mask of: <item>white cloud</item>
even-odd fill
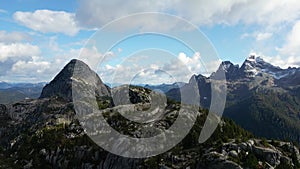
[[[159,11],[159,8],[164,8],[165,4],[165,1],[164,3],[157,1],[141,1],[129,0],[124,3],[124,1],[118,0],[105,1],[91,0],[90,1],[80,0],[79,3],[79,7],[76,13],[76,16],[80,23],[86,26],[95,27],[103,26],[105,24],[115,19],[131,14],[139,12],[154,12]]]
[[[182,53],[179,54],[178,58],[184,65],[188,67],[189,71],[193,74],[200,74],[210,75],[211,73],[216,71],[221,63],[221,60],[210,60],[202,61],[201,57],[199,52],[197,52],[191,57],[189,57]]]
[[[23,41],[31,39],[30,38],[27,34],[20,32],[9,32],[11,33],[4,31],[0,31],[0,42],[7,43],[12,43],[19,42]]]
[[[124,83],[126,84],[131,83],[140,84],[142,83],[153,84],[172,83],[181,81],[182,82],[186,82],[190,79],[193,74],[200,74],[209,75],[219,67],[221,61],[213,61],[204,65],[201,62],[200,53],[196,52],[193,56],[189,57],[184,53],[179,53],[177,57],[173,58],[169,58],[168,61],[160,61],[151,63],[143,64],[138,64],[142,62],[142,61],[138,59],[147,60],[153,58],[145,55],[137,56],[132,59],[117,65],[113,65],[107,64],[100,67],[97,72],[104,82],[113,83]]]
[[[91,47],[93,48],[82,48],[80,51],[80,55],[78,55],[78,58],[83,61],[88,65],[94,70],[96,70],[99,63],[102,62],[106,61],[112,57],[113,57],[116,55],[112,52],[111,51],[104,54],[100,53],[96,47]]]
[[[256,41],[260,41],[268,39],[272,37],[273,33],[258,33],[255,38],[256,38]]]
[[[0,62],[3,62],[10,58],[16,58],[29,57],[36,56],[40,54],[40,50],[39,47],[28,43],[16,43],[8,44],[0,43]]]
[[[236,1],[231,1],[231,6],[227,13],[222,13],[225,14],[223,17],[219,15],[219,17],[230,24],[233,24],[238,22],[242,22],[246,24],[258,24],[263,26],[267,26],[279,24],[285,22],[291,22],[299,17],[299,12],[300,8],[299,4],[300,2],[296,0],[290,0],[284,1],[278,0],[270,1],[248,0],[240,1],[234,0]]]
[[[35,82],[45,81],[48,82],[57,75],[57,74],[71,59],[78,58],[80,51],[80,49],[71,49],[68,51],[59,51],[56,55],[52,56],[54,57],[46,58],[41,55],[37,56],[33,56],[26,59],[20,58],[19,59],[14,61],[11,67],[9,67],[5,76],[8,80],[16,82],[30,81]]]
[[[253,0],[228,0],[225,2],[221,2],[217,0],[205,1],[207,0],[192,0],[187,2],[183,0],[163,1],[156,0],[142,1],[129,0],[125,3],[121,0],[102,1],[94,0],[84,1],[86,0],[79,0],[79,8],[76,13],[76,17],[83,26],[97,27],[101,26],[113,20],[133,13],[144,12],[162,12],[171,13],[187,19],[198,25],[221,24],[230,24],[230,25],[239,23],[250,24],[257,24],[265,27],[295,21],[300,15],[299,11],[300,9],[300,1],[296,0],[288,0],[284,1],[280,0],[267,1]]]
[[[197,52],[191,57],[186,56],[186,54],[181,52],[182,53],[179,53],[178,57],[179,61],[181,61],[189,70],[190,71],[194,73],[199,72],[201,72],[201,69],[203,69],[201,65],[202,65],[200,61],[200,54],[201,53]]]
[[[297,65],[297,56],[299,57],[300,50],[299,46],[300,28],[297,24],[300,17],[300,0],[288,0],[284,1],[280,0],[267,1],[253,0],[228,0],[220,2],[219,0],[192,0],[188,1],[180,0],[173,0],[161,1],[157,0],[139,1],[129,0],[124,4],[122,0],[101,1],[95,0],[79,0],[79,7],[76,13],[76,19],[83,27],[100,27],[108,23],[113,20],[132,14],[142,12],[160,12],[172,14],[186,19],[199,26],[215,26],[219,24],[234,26],[238,24],[245,26],[246,30],[258,30],[254,32],[242,35],[242,38],[250,37],[257,41],[251,46],[259,51],[265,51],[265,53],[272,53],[276,45],[285,35],[286,31],[290,26],[295,24],[294,28],[288,36],[286,44],[280,47],[278,55],[285,59],[290,59],[286,63],[293,65]],[[163,30],[178,29],[182,28],[177,23],[173,23],[169,21],[159,20],[162,18],[157,18],[145,19],[143,18],[124,23],[120,28],[127,28],[131,26],[136,26],[137,23],[145,25],[150,28],[158,27]]]
[[[288,32],[285,42],[282,46],[283,47],[277,47],[276,49],[278,53],[276,56],[266,56],[262,54],[259,54],[263,56],[264,60],[274,65],[278,66],[282,68],[295,67],[300,67],[300,38],[299,40],[300,34],[300,21],[297,21],[292,28],[290,32]]]
[[[59,52],[63,51],[59,48],[59,44],[57,42],[57,36],[51,36],[53,37],[49,37],[49,44],[48,45],[50,50],[58,52]]]
[[[53,74],[55,74],[57,74],[60,69],[61,71],[61,68],[57,70],[56,69],[54,73],[53,69],[54,69],[56,65],[51,63],[50,61],[46,61],[43,57],[39,56],[34,56],[29,58],[16,60],[12,62],[8,61],[4,62],[5,65],[10,64],[4,69],[6,69],[4,73],[0,74],[1,79],[6,81],[13,82],[31,82],[31,83],[44,81],[45,82],[49,81]]]
[[[3,9],[0,9],[0,13],[7,13],[7,11]]]
[[[117,65],[113,66],[109,65],[106,65],[102,67],[98,71],[100,77],[103,81],[107,83],[128,84],[157,84],[168,83],[172,83],[176,82],[176,80],[183,80],[178,78],[175,80],[175,76],[171,76],[170,72],[164,71],[163,71],[161,67],[152,65],[150,67],[146,67],[141,65],[136,64],[131,66],[123,65]]]
[[[283,45],[283,47],[278,49],[279,53],[286,56],[300,56],[300,24],[300,20],[296,22],[292,29],[288,34],[287,36],[285,45]]]
[[[116,49],[118,50],[118,53],[121,53],[123,49],[121,48]]]
[[[263,59],[268,62],[272,64],[273,65],[278,66],[282,68],[295,67],[299,67],[300,65],[300,57],[294,56],[289,56],[285,57],[283,56],[278,55],[274,56],[262,56]]]
[[[33,12],[23,12],[19,11],[15,12],[13,16],[16,21],[21,24],[31,29],[44,33],[62,33],[68,35],[76,35],[79,31],[80,30],[75,20],[75,14],[62,11],[41,10],[37,10]]]
[[[32,75],[36,76],[39,74],[43,74],[43,73],[50,68],[50,63],[46,61],[42,61],[41,58],[37,57],[32,57],[32,60],[28,61],[23,61],[21,60],[16,62],[12,67],[12,72],[17,74],[20,75],[26,75],[24,76]]]
[[[99,52],[98,51],[96,47],[95,47],[90,48],[71,49],[68,51],[61,51],[52,57],[52,58],[45,60],[50,63],[50,66],[45,73],[45,74],[49,75],[47,80],[51,80],[49,78],[55,76],[70,60],[75,59],[79,59],[86,63],[91,69],[96,70],[98,65],[102,59],[106,59],[107,60],[112,57],[114,57],[114,53],[113,52],[109,52],[105,55],[104,55]],[[40,59],[39,61],[44,61],[45,59],[44,60]]]
[[[90,28],[99,27],[117,18],[139,12],[164,12],[173,14],[187,19],[198,26],[222,24],[228,25],[243,24],[247,26],[252,25],[260,31],[248,34],[244,34],[244,37],[250,37],[263,43],[277,34],[268,27],[277,27],[283,25],[290,25],[296,23],[288,36],[285,44],[278,49],[280,55],[272,57],[266,57],[266,60],[283,67],[300,65],[299,55],[300,51],[300,21],[297,22],[300,16],[300,1],[296,0],[289,0],[285,1],[279,0],[270,1],[248,0],[229,0],[222,2],[215,0],[208,1],[204,0],[193,0],[189,1],[175,0],[157,1],[159,0],[139,1],[129,0],[125,3],[120,0],[103,1],[93,0],[79,0],[78,10],[74,13],[70,13],[63,11],[39,10],[31,12],[25,12],[17,11],[13,16],[17,22],[33,30],[44,33],[62,33],[68,35],[76,35],[82,27],[88,27]],[[95,48],[71,49],[67,52],[60,49],[55,36],[45,41],[51,51],[50,53],[60,52],[59,56],[52,58],[35,58],[32,56],[42,56],[39,47],[28,43],[20,43],[27,40],[26,34],[15,32],[0,31],[0,64],[12,58],[20,59],[14,65],[12,71],[21,73],[22,68],[29,74],[36,72],[45,72],[46,75],[54,75],[72,58],[78,58],[81,51],[81,59],[93,68],[95,68],[102,58],[110,58],[123,51],[119,48],[115,54],[110,52],[106,54],[102,53]],[[183,52],[172,62],[163,66],[151,65],[151,69],[156,70],[160,69],[168,71],[183,79],[191,78],[179,71],[178,67],[185,66],[190,72],[198,74],[205,70],[200,61],[200,55],[186,56]],[[140,18],[131,22],[126,22],[122,28],[135,26],[139,23],[145,24],[149,28],[158,28],[163,30],[180,29],[176,22],[167,21],[154,17],[150,19]],[[151,71],[143,70],[143,67],[136,64],[130,69],[120,66],[114,66],[108,65],[104,67],[107,72],[107,76],[114,70],[118,68],[123,71],[119,78],[128,76],[141,70],[140,76],[148,76],[157,77],[156,71]],[[220,62],[216,61],[207,64],[206,68],[209,73],[216,70]],[[26,61],[21,58],[27,57]],[[39,44],[42,50],[44,48]]]
[[[261,41],[266,40],[272,37],[273,35],[273,33],[267,32],[256,32],[249,34],[250,33],[246,33],[241,36],[241,39],[248,38],[248,37],[255,38],[256,41]]]
[[[68,51],[63,50],[57,47],[55,36],[50,38],[49,45],[53,47],[48,49],[50,49],[53,56],[51,57],[44,57],[41,52],[39,47],[28,43],[16,43],[8,44],[0,43],[0,76],[2,80],[6,80],[16,82],[20,82],[29,81],[33,82],[46,81],[50,81],[70,60],[75,58],[83,60],[86,63],[93,69],[96,70],[98,64],[102,59],[107,60],[112,57],[114,57],[114,52],[108,52],[105,54],[100,53],[95,47],[90,48],[72,49]]]

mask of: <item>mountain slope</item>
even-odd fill
[[[39,84],[33,85],[33,84],[31,85],[24,85],[26,86],[21,85],[17,85],[13,87],[9,86],[9,87],[4,89],[0,89],[0,103],[4,104],[9,103],[11,103],[21,101],[25,99],[35,99],[39,97],[43,88],[44,85],[43,84]]]
[[[300,123],[300,95],[296,91],[297,85],[300,85],[300,81],[296,82],[292,80],[300,77],[296,72],[300,70],[295,68],[282,69],[267,63],[258,57],[251,58],[246,60],[239,70],[241,76],[234,79],[228,79],[228,85],[227,106],[224,115],[234,120],[241,126],[259,136],[278,139],[286,139],[300,142],[300,128],[298,124]]]
[[[165,93],[175,88],[179,88],[185,85],[185,83],[181,82],[176,82],[178,83],[169,84],[153,85],[144,85],[144,87],[149,89],[154,90],[160,91],[164,93]]]
[[[282,69],[264,61],[262,58],[250,55],[241,66],[235,65],[228,61],[222,62],[222,63],[217,71],[225,71],[227,82],[227,91],[226,106],[224,116],[234,120],[238,124],[244,128],[254,133],[255,135],[269,138],[284,139],[300,142],[300,130],[299,126],[300,122],[300,72],[300,68],[294,68]],[[211,90],[211,84],[210,79],[214,78],[214,73],[209,77],[205,77],[201,75],[193,76],[192,78],[196,77],[201,97],[200,104],[202,107],[209,108],[211,100],[210,96]],[[177,100],[180,98],[180,93],[178,89],[173,89],[167,93],[168,96]]]
[[[300,108],[299,106],[300,100],[293,97],[287,93],[281,93],[268,90],[264,89],[256,89],[255,91],[251,91],[251,95],[247,98],[246,98],[228,107],[225,111],[225,116],[226,116],[234,120],[240,125],[244,128],[248,130],[253,132],[257,136],[278,139],[286,139],[295,141],[299,142],[300,135],[299,116]]]

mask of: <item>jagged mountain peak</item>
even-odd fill
[[[256,58],[257,58],[259,57],[255,54],[250,54],[246,59],[246,61],[255,62],[256,62]]]
[[[293,75],[297,72],[300,72],[300,68],[290,67],[287,69],[283,69],[277,66],[275,66],[268,62],[264,60],[261,56],[254,54],[250,54],[245,60],[241,66],[240,66],[229,61],[223,61],[220,65],[216,73],[213,73],[209,78],[213,78],[215,74],[219,72],[220,71],[224,71],[226,76],[226,79],[230,81],[230,80],[234,80],[246,78],[254,78],[258,76],[263,76],[263,75],[271,77],[277,80]]]
[[[263,58],[255,53],[253,53],[249,54],[249,55],[245,60],[245,62],[254,62],[252,63],[264,62]]]
[[[224,61],[221,63],[221,67],[218,69],[223,68],[224,71],[227,72],[233,73],[234,72],[238,70],[239,69],[239,65],[237,64],[233,64],[232,62],[228,61]]]
[[[252,77],[252,78],[258,75],[265,74],[269,75],[274,78],[276,79],[280,79],[287,76],[292,75],[294,74],[297,69],[295,68],[293,68],[283,69],[278,66],[275,66],[270,63],[266,62],[262,57],[255,55],[250,55],[245,61],[241,67],[241,72],[247,77]]]
[[[210,78],[213,79],[215,79],[217,74],[221,72],[224,73],[225,73],[227,81],[228,80],[237,78],[239,73],[238,74],[239,70],[239,65],[234,65],[232,62],[228,61],[223,61],[220,65],[217,71],[211,74]]]
[[[277,70],[283,70],[280,67],[276,66],[275,66],[267,62],[260,56],[252,54],[253,55],[249,55],[244,62],[242,66],[243,68],[243,65],[250,65],[252,67],[256,67],[262,69],[271,68]]]
[[[189,84],[193,83],[195,81],[205,81],[209,79],[209,78],[201,74],[195,75],[195,74],[190,78],[189,83]]]
[[[72,59],[59,73],[52,81],[43,88],[40,98],[45,98],[49,97],[58,96],[63,98],[67,101],[72,101],[72,84],[74,85],[81,86],[82,90],[86,90],[95,89],[95,91],[89,91],[85,93],[92,95],[101,96],[110,95],[109,87],[108,87],[104,84],[100,78],[88,65],[81,61],[76,59]]]

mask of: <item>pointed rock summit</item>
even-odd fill
[[[284,69],[267,62],[261,57],[256,55],[257,54],[250,54],[245,60],[242,64],[241,66],[237,65],[234,65],[232,62],[228,61],[223,61],[220,65],[216,73],[223,71],[225,72],[226,78],[229,81],[233,81],[241,79],[255,79],[256,77],[269,76],[277,80],[284,79],[286,76],[289,80],[291,75],[292,76],[296,75],[297,71],[300,72],[300,68],[292,68]],[[211,77],[209,78],[214,78],[215,73],[212,73]]]
[[[239,65],[235,65],[229,61],[223,61],[220,65],[217,71],[210,76],[210,78],[214,79],[218,79],[218,77],[216,75],[220,74],[225,73],[226,79],[229,80],[236,79],[239,75]],[[222,77],[221,79],[223,79]]]
[[[85,91],[86,95],[89,95],[98,97],[110,95],[110,91],[109,87],[104,84],[100,78],[94,71],[90,69],[88,65],[81,61],[76,59],[73,59],[68,63],[52,81],[43,88],[40,98],[45,98],[58,96],[68,101],[72,101],[72,85],[76,87],[76,89],[80,89]]]

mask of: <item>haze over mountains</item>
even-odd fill
[[[43,82],[34,84],[32,83],[9,83],[0,81],[0,103],[11,103],[19,101],[26,99],[34,99],[39,97],[43,88],[46,83]]]

